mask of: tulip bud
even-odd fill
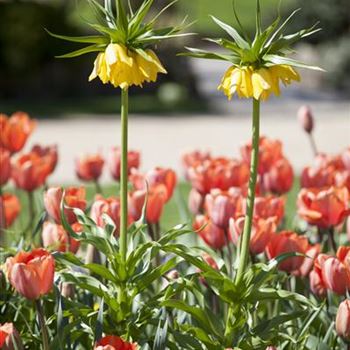
[[[265,349],[268,350],[277,350],[277,348],[273,346],[269,346]]]
[[[3,350],[22,350],[23,348],[22,342],[19,335],[18,331],[17,331],[12,323],[6,323],[2,325],[0,325],[0,348]]]
[[[350,341],[350,300],[348,299],[349,300],[344,300],[339,306],[336,317],[336,331],[338,335],[346,340]]]
[[[305,131],[306,132],[310,134],[313,131],[314,127],[314,120],[312,112],[310,107],[308,106],[303,106],[299,108],[298,113],[298,119],[301,125]]]

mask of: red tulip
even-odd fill
[[[96,342],[94,349],[95,350],[137,350],[139,346],[135,343],[130,343],[125,341],[119,337],[117,336],[111,335],[107,335]]]
[[[164,184],[160,184],[150,188],[149,189],[147,194],[147,190],[137,190],[133,192],[129,195],[129,203],[130,213],[134,221],[139,220],[142,214],[142,209],[147,198],[146,217],[147,223],[158,223],[162,214],[164,206],[168,197],[168,193],[167,189]]]
[[[192,214],[196,215],[202,212],[204,203],[204,198],[202,194],[195,189],[191,189],[188,200],[188,206]]]
[[[350,171],[344,170],[346,171],[337,171],[335,174],[335,183],[336,187],[346,187],[350,194]]]
[[[305,277],[309,276],[310,273],[314,265],[314,262],[317,257],[321,252],[321,248],[320,244],[316,244],[314,245],[310,245],[306,253],[306,257],[304,259],[303,263],[300,267],[299,270],[295,272],[296,275]]]
[[[349,192],[345,187],[341,188],[329,187],[331,188],[311,189],[302,189],[298,196],[298,212],[301,217],[311,225],[315,225],[320,228],[328,228],[336,226],[344,222],[345,218],[350,214],[350,210],[348,206],[349,200]]]
[[[9,119],[5,114],[0,115],[0,145],[7,149],[12,153],[20,151],[24,146],[28,138],[36,126],[36,122],[29,117],[27,113],[21,112],[15,112]]]
[[[17,187],[26,191],[30,192],[38,188],[44,184],[48,175],[50,174],[50,165],[44,157],[40,157],[35,153],[31,152],[20,156],[13,162],[12,167],[12,177]]]
[[[76,158],[75,168],[76,174],[79,179],[85,181],[97,181],[99,178],[101,176],[104,164],[104,159],[98,154],[94,154],[96,155],[89,155],[81,157],[77,159]]]
[[[314,267],[312,271],[311,271],[309,275],[310,287],[311,291],[316,295],[320,297],[324,297],[327,293],[327,289],[324,283],[322,276],[322,269],[321,267],[323,263],[323,260],[327,259],[327,255],[321,254],[315,259],[314,263]]]
[[[50,217],[58,224],[61,224],[61,203],[63,194],[64,192],[64,203],[66,207],[64,209],[65,217],[69,224],[76,222],[76,217],[73,211],[73,208],[77,208],[85,211],[87,202],[85,198],[86,194],[85,188],[81,187],[70,187],[63,191],[63,189],[58,187],[52,187],[47,190],[44,194],[44,202],[45,208]]]
[[[254,216],[266,219],[274,217],[276,218],[277,223],[281,223],[284,216],[285,208],[285,199],[282,197],[268,196],[266,197],[256,197],[254,205]],[[244,204],[244,208],[246,207]]]
[[[330,257],[324,261],[322,267],[322,278],[325,286],[328,289],[339,295],[344,295],[350,287],[350,272],[346,266],[340,261],[334,257]]]
[[[18,199],[15,195],[9,193],[5,193],[0,196],[0,228],[5,228],[10,227],[20,212],[21,206],[20,208],[20,203]]]
[[[310,107],[308,106],[303,106],[299,108],[298,113],[298,119],[301,125],[305,131],[306,132],[310,134],[313,131],[314,125],[313,115]]]
[[[270,192],[277,194],[283,194],[288,192],[292,188],[294,179],[294,174],[292,166],[286,158],[281,158],[274,163],[271,167],[269,171],[263,175],[263,187],[265,191]]]
[[[316,294],[324,295],[326,289],[330,290],[339,295],[344,295],[350,288],[350,247],[344,247],[340,246],[337,252],[337,256],[335,257],[323,254],[318,255],[315,261],[313,270],[310,274],[310,278],[311,280],[311,275],[316,280],[318,289],[313,286],[314,281],[310,281],[312,291]],[[319,290],[324,293],[319,293]]]
[[[111,197],[106,199],[99,195],[97,195],[93,204],[91,208],[91,218],[95,221],[98,226],[103,227],[105,226],[105,222],[103,218],[103,214],[107,214],[111,218],[114,223],[116,227],[115,235],[119,235],[120,223],[120,199],[115,197]],[[131,217],[128,218],[129,225],[132,221]]]
[[[37,299],[41,296],[49,293],[52,288],[54,275],[55,264],[53,256],[48,252],[40,247],[39,249],[35,249],[30,252],[19,252],[16,256],[8,258],[6,261],[7,276],[12,286],[24,297],[31,300]]]
[[[50,167],[49,173],[52,174],[54,171],[56,167],[58,160],[58,156],[57,145],[53,145],[44,147],[40,145],[34,145],[32,148],[31,152],[36,154],[40,157],[45,159],[49,163]]]
[[[281,141],[277,140],[273,140],[262,136],[259,142],[259,158],[258,173],[262,175],[269,171],[274,164],[280,159],[283,158],[282,145]],[[250,164],[250,160],[252,148],[251,142],[241,148],[241,154],[244,161],[248,164]]]
[[[5,185],[9,179],[11,175],[11,167],[10,156],[10,152],[4,148],[1,148],[0,146],[0,186]]]
[[[250,242],[249,248],[252,254],[259,254],[263,252],[275,233],[277,228],[276,223],[276,219],[274,218],[262,219],[264,218],[255,217],[253,220]],[[236,219],[230,219],[229,231],[230,237],[234,244],[237,246],[244,227],[245,218],[246,217],[242,216]]]
[[[22,342],[21,340],[18,332],[15,328],[13,324],[14,323],[5,323],[1,325],[0,326],[0,348],[3,350],[15,350],[13,349],[22,350],[23,348]]]
[[[226,244],[225,231],[211,222],[207,216],[201,215],[197,215],[193,224],[193,228],[199,235],[204,241],[207,245],[214,249],[222,249]]]
[[[213,224],[223,229],[228,229],[229,219],[241,215],[243,210],[243,198],[240,192],[242,191],[232,188],[227,192],[216,189],[211,191],[209,195],[208,193],[205,198],[205,207],[207,211],[209,217]]]
[[[43,245],[45,248],[62,252],[66,252],[68,250],[73,253],[77,252],[80,246],[80,242],[69,236],[62,226],[54,223],[49,222],[45,222],[43,226],[42,237]],[[82,232],[82,226],[78,223],[72,224],[72,229],[76,232]]]
[[[211,159],[211,156],[209,152],[204,152],[197,150],[191,152],[185,153],[182,156],[182,163],[183,167],[185,170],[185,175],[188,180],[188,169],[199,164],[201,164],[205,161]]]
[[[112,176],[116,181],[120,181],[120,177],[121,155],[121,151],[120,147],[113,147],[110,153],[109,160],[109,166]],[[136,151],[129,150],[128,152],[127,159],[128,175],[130,175],[131,171],[131,169],[138,169],[140,165],[140,152]]]
[[[173,194],[177,181],[177,177],[175,172],[171,169],[156,167],[147,173],[145,178],[147,182],[150,187],[153,187],[159,184],[163,184],[166,187],[167,191],[167,197],[166,201],[169,201]]]
[[[290,253],[294,252],[304,254],[307,252],[309,245],[307,238],[305,236],[301,236],[291,231],[284,231],[272,236],[270,243],[266,246],[266,253],[269,259],[272,259],[286,253]],[[296,270],[300,268],[303,263],[304,259],[303,257],[291,257],[286,259],[281,263],[279,265],[279,269],[284,271],[291,272]]]
[[[336,331],[338,335],[339,336],[346,340],[350,340],[350,300],[348,299],[340,303],[337,313],[336,318]]]
[[[330,186],[335,184],[335,169],[332,167],[307,167],[303,169],[301,176],[301,188],[318,188]]]
[[[225,191],[232,187],[240,187],[245,186],[249,178],[249,168],[247,164],[236,160],[221,158],[215,158],[196,165],[188,169],[188,177],[192,184],[192,187],[202,194],[207,194],[213,189],[217,188]]]

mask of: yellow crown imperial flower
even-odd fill
[[[286,86],[295,81],[299,82],[301,80],[296,68],[306,68],[320,70],[320,68],[313,66],[309,66],[301,62],[286,57],[290,50],[290,46],[301,39],[317,32],[321,29],[315,29],[315,25],[310,28],[301,30],[293,34],[283,35],[284,29],[289,21],[299,10],[294,11],[281,25],[280,23],[281,19],[279,14],[275,21],[268,27],[262,31],[261,20],[260,0],[257,0],[256,21],[256,33],[253,39],[249,38],[241,24],[235,9],[235,1],[233,1],[233,9],[236,20],[240,28],[240,32],[234,28],[214,17],[211,18],[230,36],[230,39],[223,38],[215,39],[205,39],[216,44],[227,50],[226,54],[206,51],[193,48],[188,48],[189,52],[181,54],[189,56],[200,58],[221,60],[230,62],[231,66],[225,73],[219,86],[218,90],[222,91],[230,100],[235,93],[241,98],[253,98],[260,101],[264,101],[268,99],[271,94],[280,95],[280,81]]]
[[[89,77],[89,82],[97,77],[104,83],[111,83],[114,87],[126,88],[132,85],[142,86],[143,82],[155,82],[157,78],[158,73],[166,73],[166,71],[159,60],[156,54],[150,49],[145,50],[143,55],[140,54],[127,49],[124,45],[118,44],[109,44],[104,52],[99,53],[94,63],[93,71]]]
[[[97,0],[88,0],[96,15],[97,23],[86,23],[99,33],[98,35],[75,37],[59,35],[49,32],[49,34],[59,39],[81,43],[91,44],[83,48],[57,57],[62,58],[70,58],[93,52],[99,52],[94,62],[94,67],[89,77],[89,82],[98,77],[104,84],[110,83],[115,87],[125,89],[132,85],[141,86],[145,82],[155,82],[159,73],[167,73],[155,52],[150,49],[151,46],[165,39],[173,38],[181,36],[190,35],[190,33],[180,34],[179,32],[184,28],[183,23],[178,27],[154,28],[157,19],[163,12],[177,1],[172,2],[156,14],[154,18],[145,24],[143,20],[149,12],[154,0],[144,0],[137,10],[125,5],[123,0],[115,0],[115,7],[110,0],[105,1],[105,7],[101,6]]]

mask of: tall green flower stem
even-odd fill
[[[50,350],[49,343],[48,331],[47,330],[45,319],[43,308],[40,299],[39,299],[35,301],[39,323],[39,326],[41,331],[43,350]]]
[[[252,149],[251,153],[250,176],[249,181],[248,196],[247,200],[245,221],[241,243],[239,260],[238,265],[238,269],[236,277],[236,282],[238,285],[241,281],[246,268],[248,263],[249,255],[249,247],[251,235],[252,224],[254,207],[255,197],[255,192],[257,180],[259,153],[260,124],[260,101],[253,98],[253,109],[252,132]]]
[[[128,152],[128,88],[122,88],[121,91],[121,160],[120,183],[120,198],[121,206],[120,229],[120,250],[123,261],[126,261],[127,247],[127,239],[128,217],[128,162],[127,158]]]

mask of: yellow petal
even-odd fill
[[[271,79],[269,71],[265,68],[262,68],[257,71],[254,71],[252,75],[253,96],[255,99],[259,100],[263,92],[271,89]]]

